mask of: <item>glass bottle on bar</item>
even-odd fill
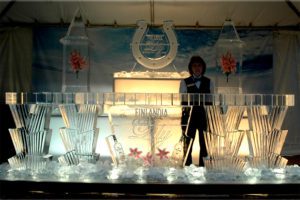
[[[179,138],[181,139],[175,144],[171,157],[173,164],[177,166],[182,166],[184,154],[184,150],[183,145],[184,136],[183,135]]]
[[[120,142],[117,140],[116,135],[113,134],[112,137],[113,137],[114,145],[114,150],[115,152],[118,165],[123,164],[125,161],[125,154],[122,146]]]

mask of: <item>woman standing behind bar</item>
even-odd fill
[[[189,165],[192,164],[192,148],[195,137],[196,131],[197,129],[199,133],[200,152],[199,157],[199,166],[204,166],[203,158],[207,156],[207,151],[204,139],[204,132],[207,128],[207,124],[206,115],[204,108],[199,102],[199,96],[195,94],[195,99],[191,98],[193,102],[196,106],[193,105],[190,119],[189,121],[190,111],[191,107],[183,107],[182,115],[181,120],[181,125],[184,137],[184,156],[188,155],[185,165]],[[208,78],[204,76],[206,69],[206,64],[203,59],[199,56],[193,56],[190,60],[188,67],[189,72],[191,76],[181,81],[180,86],[180,93],[194,93],[200,94],[213,92],[213,85],[212,81]],[[188,153],[188,146],[190,143],[191,138],[193,139],[192,144]],[[182,105],[186,105],[189,103],[183,100]]]

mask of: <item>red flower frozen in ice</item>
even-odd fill
[[[221,66],[223,73],[225,73],[227,77],[227,81],[228,83],[228,78],[229,74],[230,74],[236,71],[236,67],[237,63],[235,58],[232,56],[231,52],[228,51],[226,54],[222,55],[221,60]]]
[[[169,151],[166,151],[165,147],[163,150],[159,148],[158,149],[159,152],[155,154],[160,157],[161,160],[165,158],[167,159],[168,158],[167,154],[169,154]]]
[[[72,70],[76,73],[76,77],[78,78],[78,75],[79,71],[87,67],[87,63],[84,57],[82,56],[81,55],[79,51],[75,50],[73,50],[70,54],[70,61],[69,59],[71,66]]]
[[[129,156],[134,157],[136,159],[140,158],[140,153],[141,155],[142,151],[138,151],[138,149],[137,148],[131,149],[133,148],[130,148],[130,152]]]
[[[151,166],[153,162],[153,157],[151,153],[149,151],[146,156],[142,157],[144,162],[144,165],[149,166]]]

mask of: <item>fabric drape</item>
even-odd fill
[[[290,107],[287,113],[282,129],[287,129],[288,133],[282,154],[285,155],[300,155],[300,125],[299,121],[300,111],[300,32],[294,31],[282,31],[278,32],[274,32],[274,53],[273,60],[274,66],[273,71],[274,79],[274,93],[281,94],[295,94],[295,107]]]
[[[32,75],[32,28],[10,27],[6,28],[0,29],[0,89],[2,96],[4,92],[23,92],[30,91],[31,87]]]

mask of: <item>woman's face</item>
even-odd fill
[[[195,76],[199,76],[203,75],[203,65],[199,63],[193,63],[191,67],[192,69],[192,71]]]

